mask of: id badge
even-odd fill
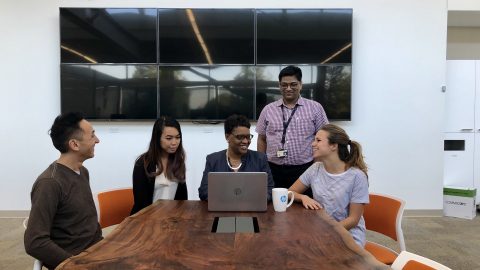
[[[278,159],[279,158],[283,158],[287,156],[288,151],[285,149],[281,149],[276,151]]]

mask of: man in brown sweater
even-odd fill
[[[102,239],[100,226],[97,220],[97,214],[90,187],[88,170],[82,165],[85,160],[94,157],[94,147],[99,141],[91,124],[78,113],[68,113],[58,116],[55,120],[50,130],[50,135],[55,148],[61,152],[59,159],[53,162],[37,179],[33,185],[31,193],[31,199],[32,205],[27,228],[25,232],[24,241],[26,252],[41,261],[48,269],[53,269],[66,259],[81,252]]]

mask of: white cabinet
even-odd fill
[[[476,189],[477,187],[477,192],[476,203],[480,205],[480,61],[476,61],[476,80],[477,88],[475,98],[476,102],[475,103],[475,135],[474,166],[474,182]]]
[[[475,103],[474,107],[475,113],[475,124],[474,128],[477,133],[479,133],[480,131],[480,61],[476,60],[478,61],[474,61],[476,64],[476,72],[475,76],[476,80],[476,86],[475,99],[474,97]]]
[[[445,115],[446,121],[445,132],[474,132],[475,119],[474,121],[475,114],[474,109],[475,101],[476,69],[475,67],[478,61],[470,60],[451,60],[447,62],[447,77],[446,81],[447,87],[446,94]],[[478,70],[480,70],[480,63],[478,63]]]
[[[463,187],[474,187],[474,133],[445,133],[444,151],[444,185]]]
[[[477,191],[476,204],[480,204],[480,132],[475,133],[475,141],[474,160],[474,185],[477,189]]]
[[[444,163],[444,184],[465,187],[477,187],[477,204],[480,203],[480,61],[476,60],[449,60],[447,63],[447,85],[445,111],[445,140]]]

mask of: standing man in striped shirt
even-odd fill
[[[303,98],[299,95],[302,88],[302,73],[301,69],[295,66],[287,66],[279,72],[279,83],[282,99],[273,102],[264,107],[257,122],[256,131],[259,136],[257,142],[257,151],[266,153],[276,187],[280,187],[289,188],[299,177],[313,162],[312,143],[316,133],[322,126],[329,123],[324,110],[321,104],[315,101]],[[306,194],[311,194],[311,190],[307,190]]]

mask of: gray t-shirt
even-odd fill
[[[359,169],[355,167],[350,168],[342,174],[329,174],[325,169],[322,162],[316,162],[300,176],[301,182],[306,186],[312,188],[313,194],[313,198],[320,203],[328,214],[336,220],[339,221],[346,219],[349,214],[349,207],[350,203],[354,203],[369,204],[368,181],[366,175]],[[350,230],[355,242],[364,247],[366,241],[365,230],[365,223],[362,215],[357,225]]]

